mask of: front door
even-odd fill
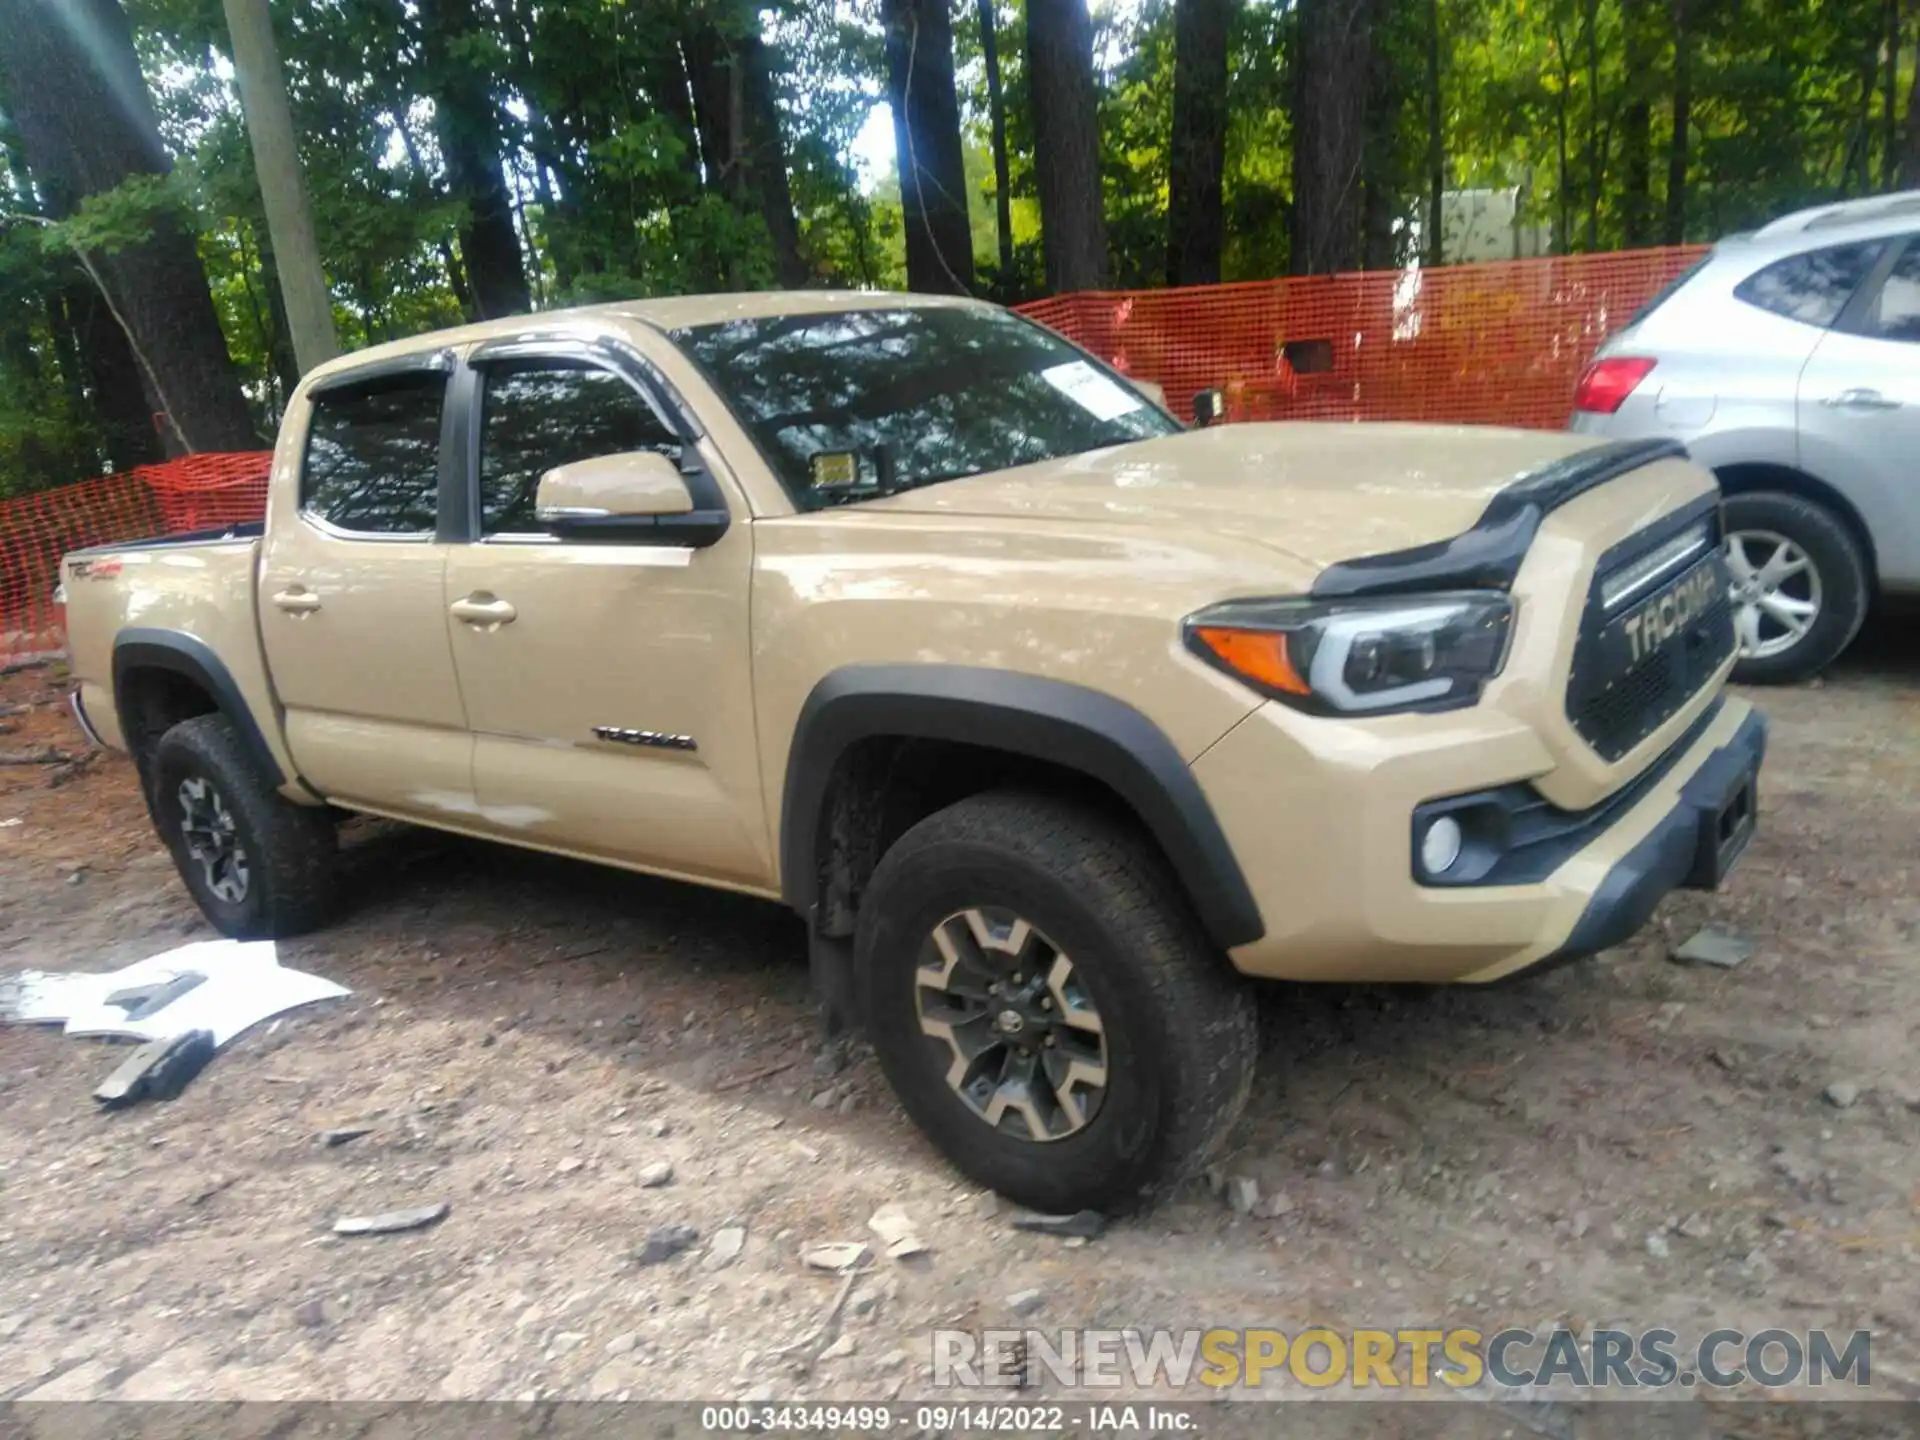
[[[449,556],[445,587],[451,641],[474,746],[475,782],[483,825],[509,838],[661,872],[759,890],[771,886],[773,870],[761,798],[752,699],[748,612],[752,539],[744,504],[713,457],[687,442],[682,468],[701,466],[733,512],[734,523],[718,542],[706,547],[555,539],[536,524],[533,501],[541,473],[564,463],[649,448],[682,459],[683,441],[662,396],[648,392],[644,375],[614,368],[615,361],[517,346],[498,359],[481,352],[461,388],[479,410],[477,455],[471,463],[475,539]]]
[[[1882,265],[1833,328],[1825,333],[1802,372],[1797,410],[1802,462],[1810,472],[1834,482],[1857,508],[1874,541],[1879,578],[1886,588],[1920,591],[1920,236],[1915,236],[1891,263]]]
[[[297,516],[273,518],[264,546],[257,602],[262,639],[284,718],[288,746],[300,775],[328,799],[365,808],[446,821],[472,808],[471,746],[447,636],[443,582],[449,547],[436,539],[443,407],[449,372],[426,361],[417,369],[335,384],[299,402],[287,424],[305,424]]]

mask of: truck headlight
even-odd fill
[[[1197,656],[1275,699],[1316,714],[1369,714],[1453,708],[1474,703],[1485,681],[1498,674],[1506,656],[1513,604],[1505,594],[1473,591],[1417,596],[1327,601],[1300,599],[1236,601],[1210,607],[1187,618],[1183,629],[1188,646]]]

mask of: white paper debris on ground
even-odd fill
[[[218,1048],[257,1023],[302,1005],[351,994],[348,989],[324,978],[280,966],[274,941],[217,940],[192,943],[108,973],[25,971],[0,986],[0,1017],[22,1023],[63,1023],[67,1035],[155,1040],[171,1038],[195,1030],[210,1031]]]

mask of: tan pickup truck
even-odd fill
[[[804,920],[828,1010],[861,1023],[907,1110],[964,1173],[1029,1205],[1123,1207],[1191,1170],[1230,1126],[1248,1091],[1257,1045],[1248,976],[1341,981],[1488,981],[1621,942],[1675,886],[1714,887],[1752,834],[1764,720],[1722,688],[1734,655],[1716,485],[1671,445],[1465,429],[1281,424],[1185,429],[1148,394],[1045,329],[988,305],[924,297],[808,293],[657,300],[498,322],[366,351],[316,370],[292,398],[278,442],[263,528],[70,555],[63,576],[82,724],[138,761],[155,823],[211,923],[231,935],[290,935],[326,918],[337,813],[362,811],[785,901]]]

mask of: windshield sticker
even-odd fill
[[[858,485],[858,467],[855,454],[850,451],[817,453],[811,457],[811,487],[817,490],[846,488]]]
[[[1143,398],[1120,385],[1084,361],[1075,361],[1046,369],[1040,372],[1042,378],[1099,420],[1109,421],[1142,409],[1146,403]]]

